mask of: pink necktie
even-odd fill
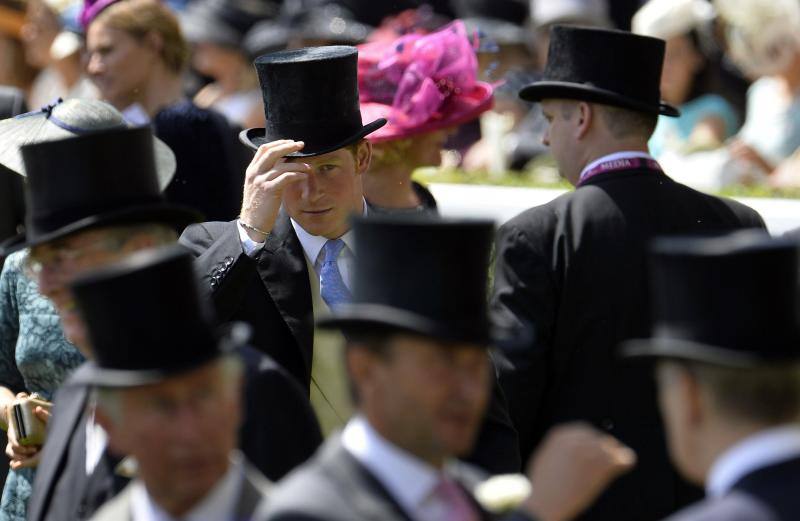
[[[479,521],[480,519],[473,504],[470,502],[465,493],[453,480],[443,476],[436,487],[436,494],[442,501],[445,506],[446,514],[442,521]]]

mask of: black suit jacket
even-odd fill
[[[187,227],[179,241],[196,256],[195,266],[203,288],[212,296],[218,317],[222,322],[245,321],[253,328],[252,345],[270,356],[300,382],[307,394],[310,387],[314,327],[313,306],[308,272],[302,247],[292,227],[288,215],[281,212],[263,247],[253,259],[243,252],[236,221],[203,223]]]
[[[800,458],[795,458],[790,460],[759,469],[743,477],[734,485],[729,493],[718,499],[707,499],[670,517],[666,521],[793,521],[800,518],[800,496],[797,489],[800,482]]]
[[[86,519],[101,505],[124,488],[128,481],[113,473],[119,458],[106,453],[90,478],[85,476],[85,409],[89,395],[89,387],[75,384],[68,380],[56,395],[53,416],[34,484],[34,490],[28,508],[28,519],[32,521]],[[271,479],[279,479],[313,454],[322,441],[319,425],[306,397],[294,379],[268,357],[248,346],[239,351],[245,365],[244,421],[240,433],[240,447],[249,461]]]
[[[339,437],[331,437],[314,458],[291,474],[273,490],[269,499],[255,519],[262,521],[413,521],[379,480],[344,448]],[[451,477],[461,484],[467,496],[473,498],[468,491],[479,482],[481,475],[463,464]],[[496,519],[472,500],[483,521]],[[507,521],[528,519],[518,515],[507,517]]]
[[[87,519],[100,506],[123,488],[127,480],[115,476],[113,471],[115,460],[107,455],[102,458],[91,477],[87,477],[85,471],[85,408],[90,394],[88,386],[73,383],[69,378],[57,392],[54,401],[53,415],[48,426],[47,442],[45,443],[33,486],[33,492],[28,505],[28,521],[59,520],[69,521]]]
[[[617,360],[616,348],[623,339],[650,336],[648,281],[646,265],[648,242],[660,235],[717,233],[744,227],[764,228],[763,220],[755,211],[738,203],[703,194],[675,182],[661,172],[636,170],[608,173],[591,178],[585,185],[544,205],[527,210],[500,228],[497,240],[495,286],[491,304],[494,319],[499,326],[518,330],[520,342],[507,345],[504,352],[509,363],[501,367],[501,380],[521,442],[522,460],[526,459],[548,429],[558,423],[581,418],[605,429],[632,447],[639,456],[636,470],[616,482],[583,519],[625,521],[645,521],[659,519],[700,496],[700,491],[681,480],[669,464],[652,376],[648,370]]]
[[[252,341],[254,346],[271,356],[300,382],[307,394],[310,388],[314,333],[313,307],[309,275],[304,253],[287,214],[282,210],[262,250],[253,258],[243,252],[236,221],[203,223],[189,226],[181,236],[180,243],[192,251],[196,258],[196,267],[201,285],[210,294],[220,319],[224,322],[243,321],[250,324],[254,332]],[[515,430],[511,425],[502,391],[495,385],[486,420],[483,425],[474,452],[465,459],[493,473],[518,472],[521,467]]]

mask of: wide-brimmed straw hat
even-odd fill
[[[90,134],[96,132],[131,127],[120,112],[110,105],[102,101],[83,99],[69,99],[64,101],[60,100],[53,104],[38,110],[0,121],[0,164],[23,176],[27,175],[21,152],[22,146]],[[157,174],[159,186],[163,190],[171,181],[176,168],[176,161],[173,151],[162,141],[154,136],[153,140]]]
[[[359,47],[359,85],[362,118],[368,120],[383,118],[388,120],[387,125],[370,135],[369,140],[376,143],[408,137],[466,123],[491,108],[493,101],[493,86],[477,80],[478,66],[474,43],[470,38],[462,21],[455,21],[438,31],[426,35],[408,34],[392,42],[373,42]]]

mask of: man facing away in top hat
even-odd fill
[[[693,482],[705,485],[707,499],[670,517],[668,521],[787,521],[797,519],[800,506],[797,485],[800,481],[800,324],[798,264],[800,256],[797,242],[772,239],[764,234],[739,232],[726,237],[708,239],[666,238],[653,247],[652,301],[655,322],[651,339],[626,342],[623,350],[630,357],[645,357],[655,361],[661,410],[664,417],[672,459],[683,474]]]
[[[314,332],[314,317],[350,301],[355,249],[348,219],[369,213],[363,194],[362,176],[370,164],[371,144],[362,138],[385,124],[384,118],[363,124],[359,107],[357,80],[357,49],[346,46],[326,46],[278,52],[261,56],[255,62],[265,101],[266,128],[245,130],[239,138],[257,151],[246,175],[241,218],[231,222],[210,222],[188,227],[179,241],[195,253],[203,285],[210,291],[221,319],[247,321],[254,329],[253,344],[269,353],[310,390],[312,399],[326,431],[344,423],[351,409],[340,357],[330,344],[320,348],[321,342],[340,345],[339,341]],[[520,466],[514,433],[501,395],[496,392],[473,460],[490,470],[500,472],[517,471]]]
[[[353,232],[360,252],[355,261],[354,299],[351,304],[340,306],[320,324],[344,331],[346,365],[358,411],[339,436],[330,437],[318,454],[273,489],[264,518],[270,521],[352,521],[380,519],[386,521],[468,521],[493,518],[473,499],[471,490],[481,478],[474,468],[453,459],[471,450],[491,391],[492,374],[486,348],[492,343],[485,294],[494,225],[488,221],[425,220],[408,216],[356,219]],[[634,456],[611,436],[586,426],[568,426],[553,433],[532,471],[534,495],[526,500],[522,509],[508,519],[568,520],[585,506],[606,483],[630,467]]]
[[[67,337],[90,359],[94,355],[68,284],[78,276],[141,251],[175,243],[177,235],[172,225],[180,229],[195,218],[195,213],[166,203],[159,188],[154,138],[148,128],[123,128],[89,132],[77,137],[22,146],[21,153],[27,175],[28,211],[25,233],[6,244],[5,250],[30,247],[30,270],[43,294],[53,301]],[[28,511],[28,520],[85,519],[102,503],[119,491],[124,482],[115,472],[116,458],[107,452],[106,435],[94,418],[94,405],[86,385],[68,379],[56,395],[53,416],[41,456],[29,447],[10,445],[16,460],[38,468]],[[241,446],[258,467],[277,472],[276,478],[307,458],[321,441],[320,431],[304,393],[283,369],[254,349],[241,348],[246,361],[247,400]],[[50,113],[32,117],[50,117],[61,114],[56,107]]]
[[[108,444],[114,452],[134,457],[139,476],[91,518],[112,521],[127,519],[135,521],[161,519],[248,520],[268,492],[269,482],[236,451],[237,432],[242,416],[242,364],[234,349],[247,341],[247,326],[238,323],[216,331],[209,313],[201,306],[190,254],[177,246],[141,252],[75,280],[72,289],[93,346],[94,359],[77,370],[72,380],[92,386],[97,400],[96,419],[108,434]]]
[[[549,146],[562,175],[577,189],[541,206],[529,209],[502,226],[498,233],[495,285],[491,302],[494,320],[501,326],[534,331],[535,340],[509,345],[505,352],[509,364],[502,368],[501,380],[520,439],[523,459],[528,456],[549,427],[560,422],[581,419],[601,427],[635,450],[639,458],[636,470],[615,483],[584,518],[643,521],[661,518],[700,493],[676,475],[669,464],[651,374],[621,366],[612,354],[620,341],[646,334],[649,323],[646,289],[646,245],[653,237],[665,234],[705,234],[746,227],[765,227],[759,214],[739,203],[703,194],[672,181],[648,154],[647,143],[659,114],[676,115],[677,110],[659,101],[659,85],[665,42],[624,32],[561,26],[552,29],[547,66],[543,79],[521,90],[522,99],[540,102],[549,125],[543,142]]]

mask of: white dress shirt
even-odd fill
[[[706,480],[706,492],[709,497],[720,497],[726,494],[740,479],[757,470],[800,456],[800,425],[787,425],[761,431],[737,443],[721,455],[713,464]]]
[[[85,428],[85,469],[87,477],[91,475],[102,457],[107,445],[108,439],[106,431],[95,421],[95,412],[96,404],[93,399],[88,406]]]
[[[440,521],[444,518],[446,507],[434,492],[442,476],[439,470],[386,440],[373,428],[363,416],[357,415],[349,421],[342,433],[341,440],[346,450],[371,472],[410,517],[416,521]]]
[[[322,248],[328,239],[324,237],[312,235],[293,219],[289,220],[300,242],[307,259],[314,268],[318,275],[323,259],[320,255]],[[348,289],[352,289],[351,279],[352,265],[353,267],[354,240],[352,231],[348,230],[341,238],[345,243],[346,247],[342,251],[337,259],[337,263],[344,282]],[[245,254],[252,257],[264,246],[265,242],[255,242],[249,236],[246,230],[237,219],[237,224],[240,240]],[[362,216],[366,216],[368,212],[366,201],[364,199]]]
[[[244,476],[244,470],[243,457],[238,453],[234,453],[231,458],[231,463],[227,472],[205,497],[202,501],[186,514],[180,518],[180,521],[235,521],[235,516]],[[132,483],[131,500],[131,521],[179,521],[167,513],[153,501],[142,481],[137,479]]]
[[[605,162],[613,161],[625,158],[636,158],[647,159],[655,161],[655,160],[650,154],[639,151],[622,151],[603,156],[589,163],[581,172],[579,179],[581,181],[583,180],[587,173],[597,166]]]
[[[321,252],[328,239],[322,236],[316,236],[309,233],[293,220],[290,221],[300,242],[307,259],[314,268],[319,277],[324,257]],[[339,238],[344,241],[346,247],[342,249],[337,259],[337,264],[343,280],[348,289],[352,289],[351,280],[351,276],[354,258],[353,254],[354,250],[354,235],[352,230],[348,230],[344,235]]]

